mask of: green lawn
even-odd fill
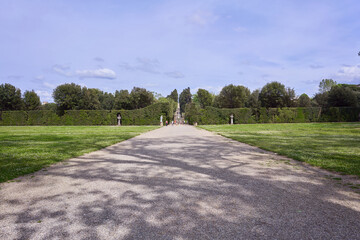
[[[53,163],[100,149],[118,142],[131,138],[144,132],[158,128],[157,126],[124,126],[120,127],[110,126],[5,126],[0,126],[0,182],[7,181],[22,175],[34,172]]]
[[[255,124],[233,125],[214,125],[200,126],[201,128],[216,132],[226,137],[271,151],[298,160],[303,161],[315,166],[345,174],[357,175],[360,176],[360,123],[296,123],[292,124]]]

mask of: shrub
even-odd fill
[[[239,108],[229,109],[223,108],[207,107],[204,109],[199,109],[194,106],[189,105],[185,114],[185,118],[191,124],[196,121],[200,124],[206,125],[211,124],[230,124],[230,115],[234,114],[234,124],[253,123],[298,123],[311,122],[332,121],[336,122],[343,121],[358,121],[359,119],[360,108],[329,108],[323,109],[319,107],[313,108],[259,108],[255,109],[247,108]]]
[[[123,125],[158,125],[160,120],[160,116],[163,115],[163,121],[170,121],[173,117],[174,112],[177,104],[173,102],[160,102],[141,109],[133,110],[66,110],[63,115],[59,116],[55,111],[45,110],[27,111],[5,111],[0,113],[0,125],[117,125],[117,114],[120,113],[122,118],[121,121]]]

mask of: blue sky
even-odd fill
[[[40,96],[42,101],[52,101],[52,90],[58,85],[72,82],[92,88],[97,88],[109,92],[121,89],[130,89],[134,86],[143,87],[166,96],[175,88],[180,92],[186,87],[190,87],[193,93],[199,88],[204,88],[217,94],[223,86],[231,84],[248,86],[251,90],[259,89],[269,81],[279,81],[295,90],[298,95],[306,93],[310,96],[317,92],[319,82],[325,78],[331,78],[341,83],[360,83],[360,58],[357,54],[360,50],[360,1],[356,0],[282,0],[254,0],[250,1],[234,0],[173,0],[162,1],[78,0],[42,0],[0,0],[0,83],[12,83],[23,91],[34,89]]]

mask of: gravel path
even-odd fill
[[[360,195],[326,177],[315,169],[309,168],[256,148],[221,137],[212,133],[189,126],[167,126],[101,150],[55,165],[37,173],[20,178],[15,182],[0,184],[0,239],[360,239]]]

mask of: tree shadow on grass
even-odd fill
[[[218,138],[192,137],[184,135],[173,139],[151,138],[135,138],[123,144],[111,147],[71,160],[68,165],[59,165],[49,168],[47,172],[31,181],[22,183],[24,188],[43,189],[43,177],[48,179],[55,188],[67,183],[68,191],[57,193],[42,191],[43,195],[33,199],[29,202],[7,196],[5,206],[18,208],[20,210],[5,214],[0,212],[0,223],[5,223],[15,229],[16,238],[21,239],[31,238],[46,239],[59,237],[77,239],[255,239],[259,238],[282,239],[354,239],[359,238],[358,220],[360,216],[358,198],[315,174],[281,167],[267,168],[259,164],[272,158],[264,151],[256,151],[245,146],[228,143],[219,143]],[[179,143],[184,143],[183,147],[179,147]],[[43,223],[35,223],[41,219]]]

